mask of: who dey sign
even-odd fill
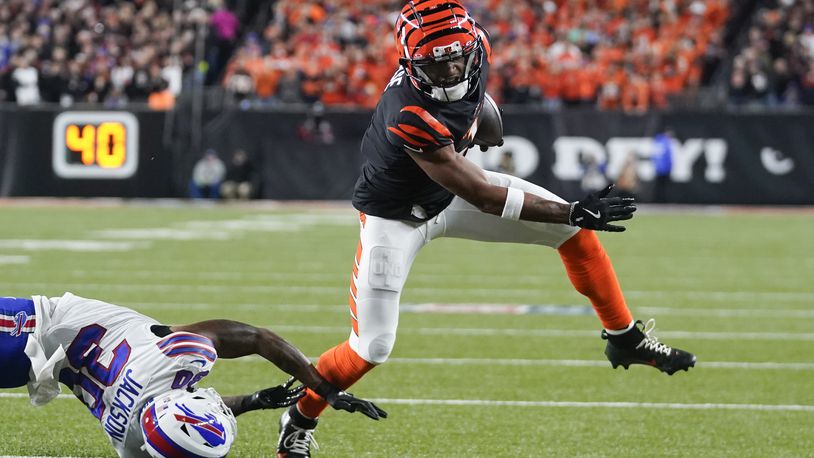
[[[575,137],[567,136],[557,138],[552,145],[555,156],[555,160],[552,169],[554,176],[561,180],[578,180],[582,178],[584,170],[581,162],[587,157],[592,157],[600,164],[607,163],[606,176],[613,178],[618,177],[627,160],[631,157],[635,160],[637,175],[641,180],[650,181],[655,177],[654,163],[650,159],[656,151],[653,138],[621,137],[610,138],[605,145],[590,137]],[[690,138],[682,142],[672,138],[672,161],[671,180],[675,182],[690,182],[693,178],[693,166],[701,157],[705,159],[704,179],[711,183],[721,183],[727,178],[724,166],[728,147],[725,139],[715,138],[706,139],[698,138]]]

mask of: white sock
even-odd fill
[[[610,335],[620,335],[625,333],[632,329],[635,325],[635,320],[633,320],[626,328],[618,330],[611,330],[605,329],[606,333]]]

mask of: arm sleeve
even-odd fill
[[[414,152],[432,151],[441,147],[454,143],[453,135],[447,127],[434,116],[422,107],[409,105],[401,109],[399,113],[388,122],[386,134],[388,141],[399,149],[407,149]]]

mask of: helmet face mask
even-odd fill
[[[226,456],[237,434],[236,420],[230,409],[224,404],[221,398],[214,389],[208,388],[191,392],[184,390],[174,390],[156,397],[145,405],[141,414],[140,423],[144,444],[143,449],[154,458],[183,455],[187,455],[211,458]]]
[[[455,0],[430,0],[419,3],[418,8],[411,1],[404,7],[396,24],[396,35],[400,56],[400,63],[417,88],[434,99],[444,102],[452,102],[462,99],[477,87],[482,59],[482,45],[480,36],[475,28],[475,23],[466,10]]]

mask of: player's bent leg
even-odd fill
[[[643,364],[652,366],[670,375],[679,370],[687,370],[695,364],[696,358],[690,353],[664,345],[651,335],[652,327],[642,326],[640,321],[634,323],[611,262],[595,233],[588,230],[581,230],[557,248],[570,280],[577,291],[589,298],[603,325],[602,338],[608,340],[605,353],[614,368],[620,365],[626,368],[631,364]]]
[[[613,366],[635,364],[648,364],[668,373],[693,366],[696,358],[689,353],[664,346],[635,324],[624,298],[610,259],[593,231],[585,230],[566,225],[507,220],[494,215],[482,213],[475,207],[456,197],[451,204],[439,217],[430,230],[431,238],[446,236],[484,241],[521,243],[544,245],[557,249],[573,286],[590,300],[605,329],[602,336],[608,340],[606,352]],[[566,202],[549,191],[519,178],[493,172],[487,172],[488,180],[496,185],[513,187],[555,201]]]

